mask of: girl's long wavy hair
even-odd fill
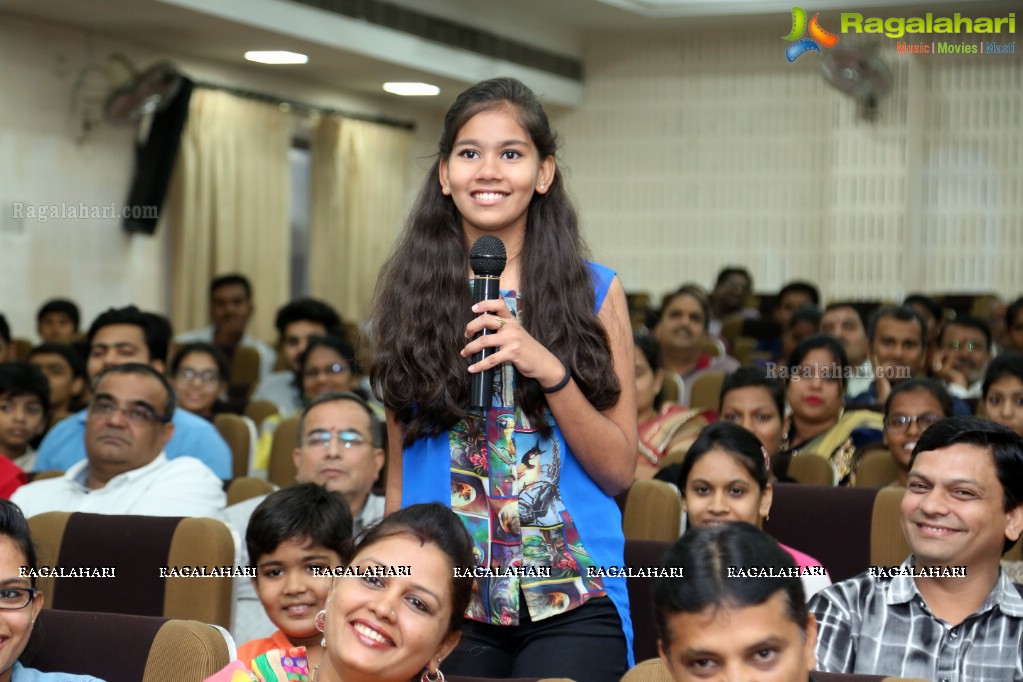
[[[468,362],[458,354],[466,343],[463,331],[472,318],[468,247],[460,215],[452,199],[442,194],[437,174],[441,160],[449,158],[458,132],[476,113],[507,108],[529,134],[542,159],[556,155],[558,140],[536,95],[517,79],[499,78],[478,83],[461,94],[446,114],[438,152],[396,247],[381,272],[376,289],[373,322],[375,353],[370,375],[376,392],[402,425],[405,446],[422,437],[436,435],[470,415]],[[621,390],[613,369],[608,337],[596,314],[593,281],[579,234],[577,217],[557,166],[547,194],[534,193],[529,206],[521,260],[522,320],[525,330],[570,367],[575,381],[593,406],[602,411],[616,403]],[[516,375],[515,398],[531,422],[546,436],[551,431],[544,413],[547,404],[537,382]]]

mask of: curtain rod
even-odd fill
[[[410,130],[415,130],[415,123],[382,116],[328,108],[314,105],[294,99],[286,98],[255,91],[229,86],[205,82],[193,81],[195,87],[221,91],[241,97],[270,103],[283,104],[308,112],[324,115],[333,115]]]

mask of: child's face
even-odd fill
[[[297,646],[308,646],[316,644],[322,635],[315,628],[314,620],[315,614],[324,608],[332,580],[329,575],[315,575],[313,569],[333,568],[341,565],[341,559],[337,552],[322,546],[310,546],[305,538],[285,541],[278,545],[273,552],[262,556],[257,560],[258,576],[253,582],[265,611],[272,622]]]
[[[525,229],[527,211],[534,193],[547,193],[556,167],[553,157],[542,158],[528,133],[508,108],[496,108],[478,113],[467,121],[457,133],[451,155],[440,163],[440,182],[443,193],[452,198],[463,220],[463,226],[471,238],[475,232],[500,232],[510,229]]]
[[[66,314],[59,312],[50,312],[43,315],[38,322],[38,332],[43,341],[48,342],[68,344],[74,342],[76,332],[73,320]]]
[[[45,413],[40,397],[30,394],[23,394],[12,398],[9,393],[4,393],[0,398],[0,453],[12,458],[22,456],[30,441],[42,432],[45,424]]]
[[[75,377],[72,368],[67,359],[58,353],[36,353],[29,360],[30,364],[40,369],[47,378],[49,385],[51,406],[55,411],[68,409],[68,404],[71,399],[79,395],[84,387],[84,383],[82,377]]]

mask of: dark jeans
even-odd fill
[[[525,678],[564,677],[584,682],[618,682],[628,668],[627,647],[620,617],[610,598],[600,596],[567,613],[533,623],[526,613],[522,615],[518,627],[498,626],[466,620],[460,643],[442,665],[445,674],[501,678]]]

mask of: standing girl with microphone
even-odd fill
[[[612,270],[586,260],[577,220],[556,161],[557,139],[535,94],[516,79],[502,78],[478,83],[460,95],[445,116],[438,155],[378,285],[373,322],[376,350],[372,373],[374,387],[388,411],[389,459],[386,500],[389,510],[424,502],[444,502],[456,512],[474,540],[477,578],[462,641],[445,663],[448,673],[494,677],[567,677],[592,682],[617,681],[631,662],[632,632],[624,577],[596,577],[601,568],[623,565],[624,540],[619,510],[613,498],[632,483],[637,437],[632,337],[623,287]],[[496,235],[504,244],[508,258],[500,279],[501,298],[473,304],[469,247],[482,235]],[[469,408],[470,375],[494,369],[493,406],[476,412]],[[485,347],[495,351],[474,365],[470,359]]]

